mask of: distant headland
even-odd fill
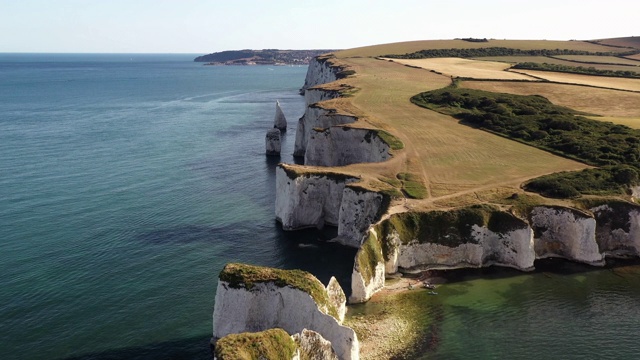
[[[247,49],[243,50],[231,50],[213,53],[197,57],[193,60],[196,62],[206,62],[206,65],[305,65],[309,64],[310,60],[315,57],[322,54],[329,53],[336,50],[323,49],[309,50],[284,50],[272,49],[254,50]]]

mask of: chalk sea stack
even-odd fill
[[[280,155],[281,149],[281,137],[280,130],[274,128],[267,131],[265,143],[266,149],[266,155],[276,156]]]
[[[279,101],[276,101],[276,110],[274,120],[274,128],[275,128],[283,132],[286,132],[287,126],[287,122],[284,114],[280,106]]]

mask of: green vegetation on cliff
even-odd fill
[[[235,263],[229,263],[224,267],[219,276],[219,280],[227,282],[231,288],[251,290],[257,283],[272,283],[279,287],[291,287],[307,293],[315,300],[321,310],[338,319],[338,314],[337,310],[329,300],[326,290],[322,283],[310,273],[300,270],[284,270],[266,267]]]
[[[390,234],[397,232],[401,244],[408,244],[415,240],[421,243],[433,243],[451,247],[456,247],[465,243],[478,243],[471,235],[473,226],[486,227],[490,230],[497,233],[505,233],[527,226],[522,220],[493,206],[487,205],[475,205],[467,207],[444,211],[410,212],[395,214],[380,224],[383,239],[387,239]],[[382,248],[386,250],[385,257],[392,250],[383,244]]]
[[[258,360],[262,359],[285,360],[289,360],[293,358],[297,348],[295,342],[288,333],[281,329],[270,329],[265,331],[254,333],[249,333],[231,334],[222,338],[216,343],[215,352],[215,357],[219,360]]]
[[[580,116],[578,112],[553,104],[543,97],[506,94],[459,88],[453,86],[419,94],[412,97],[411,101],[420,106],[456,117],[466,124],[576,160],[603,168],[583,170],[579,175],[568,173],[561,173],[531,181],[527,185],[529,190],[536,191],[546,196],[566,198],[575,197],[581,194],[624,194],[624,189],[637,184],[640,165],[640,130],[613,123],[593,120]]]

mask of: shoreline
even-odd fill
[[[548,278],[559,276],[568,276],[601,271],[613,271],[617,276],[616,268],[640,267],[640,259],[621,259],[609,258],[603,267],[595,267],[559,258],[536,259],[536,269],[530,272],[524,272],[505,267],[469,268],[427,270],[411,274],[402,274],[387,279],[387,285],[366,303],[349,305],[345,324],[353,328],[359,336],[361,346],[360,359],[371,360],[383,358],[410,359],[417,355],[436,351],[441,339],[442,323],[446,315],[442,304],[438,304],[446,294],[429,295],[429,290],[420,286],[423,280],[436,286],[435,292],[439,292],[439,288],[445,289],[447,285],[477,280],[498,280],[504,278],[541,274]],[[409,290],[409,284],[414,288]]]

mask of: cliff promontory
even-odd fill
[[[241,264],[227,264],[220,274],[217,289],[213,317],[213,335],[214,341],[230,334],[265,331],[269,329],[280,328],[290,334],[302,333],[304,329],[312,330],[331,343],[332,348],[340,359],[359,359],[359,348],[357,336],[353,330],[341,324],[344,314],[345,295],[335,280],[331,281],[327,289],[313,275],[299,270],[281,270]]]

